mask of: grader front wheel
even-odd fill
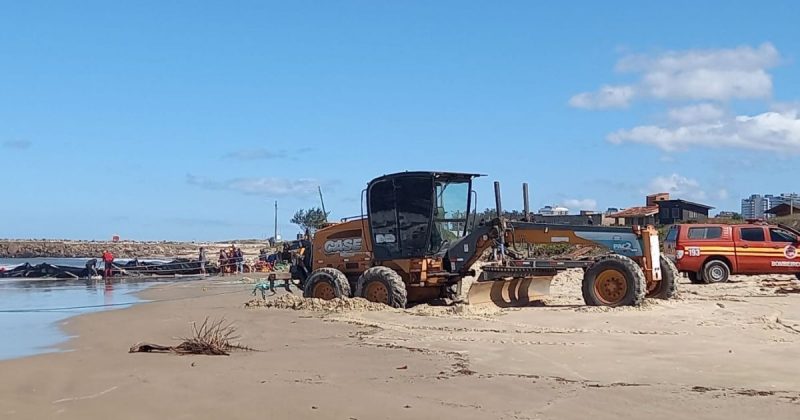
[[[643,271],[636,262],[627,257],[615,254],[611,254],[601,258],[591,265],[584,274],[582,289],[585,304],[593,306],[638,306],[644,298],[647,288],[645,277]]]
[[[648,287],[646,297],[651,298],[666,299],[670,299],[677,294],[677,289],[679,273],[677,268],[673,262],[665,256],[661,254],[660,259],[660,268],[662,279],[648,284]]]

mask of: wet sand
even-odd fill
[[[745,418],[800,419],[800,294],[775,294],[778,289],[799,286],[790,276],[735,277],[735,283],[708,286],[682,283],[680,298],[671,302],[649,301],[641,308],[589,308],[580,305],[579,273],[566,273],[553,286],[549,306],[507,310],[418,306],[407,311],[346,309],[337,311],[245,308],[253,286],[232,278],[156,286],[140,295],[159,301],[122,310],[85,315],[68,320],[64,328],[76,337],[65,345],[66,352],[0,362],[0,419],[166,418],[175,419],[255,418],[340,419],[551,419],[686,418],[733,419]],[[169,354],[128,354],[129,347],[139,341],[177,345],[176,337],[188,335],[191,322],[207,317],[224,317],[238,326],[242,343],[260,350],[223,356],[180,356]]]

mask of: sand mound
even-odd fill
[[[285,294],[276,298],[267,300],[253,299],[244,305],[249,308],[260,307],[280,309],[303,310],[319,312],[345,312],[390,311],[395,309],[385,305],[372,302],[362,298],[337,298],[330,300],[325,300],[314,298],[305,298],[291,294]]]

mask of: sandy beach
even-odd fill
[[[649,301],[641,308],[593,308],[580,305],[579,274],[568,272],[557,277],[547,306],[500,310],[492,308],[419,306],[406,310],[298,310],[257,307],[245,308],[253,286],[235,277],[154,286],[140,295],[154,302],[121,310],[90,314],[67,320],[62,327],[75,337],[64,345],[65,352],[0,362],[0,417],[7,419],[163,418],[178,419],[261,418],[330,419],[610,419],[638,417],[652,419],[697,418],[720,419],[749,418],[800,419],[800,366],[797,362],[800,336],[800,295],[775,293],[799,286],[790,276],[735,277],[732,283],[717,285],[681,284],[681,297],[672,301]],[[141,341],[171,345],[188,334],[192,321],[224,317],[238,326],[242,344],[259,350],[222,356],[127,353],[130,346]]]

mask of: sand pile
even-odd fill
[[[345,312],[388,311],[397,310],[388,306],[382,304],[371,302],[362,298],[337,298],[330,300],[326,300],[315,298],[305,298],[291,294],[285,294],[273,299],[266,300],[254,299],[244,304],[247,308],[260,307],[280,309],[303,310],[319,312]]]

